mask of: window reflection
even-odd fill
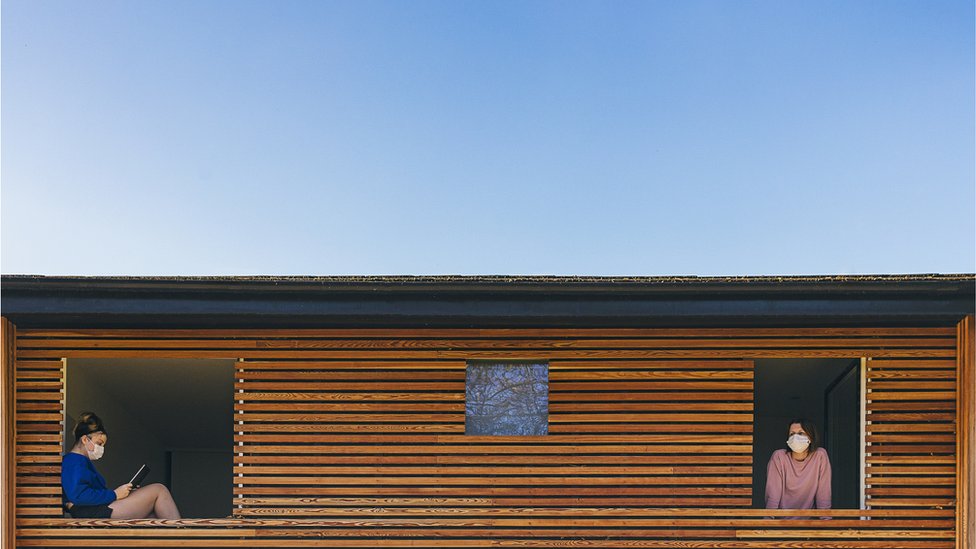
[[[544,435],[548,433],[548,364],[505,363],[468,364],[466,371],[466,408],[465,435],[519,435],[523,436]]]

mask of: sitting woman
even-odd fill
[[[765,500],[767,509],[831,509],[831,466],[827,453],[819,444],[818,435],[815,425],[807,419],[799,418],[791,421],[789,427],[788,449],[779,449],[773,453],[768,463]]]
[[[62,459],[62,495],[64,507],[73,518],[98,518],[131,519],[146,518],[179,519],[180,514],[168,489],[163,484],[153,484],[135,489],[131,484],[124,484],[113,490],[107,489],[105,479],[95,469],[92,462],[101,458],[108,438],[101,420],[93,413],[87,412],[82,414],[74,429],[75,445]]]

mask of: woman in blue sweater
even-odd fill
[[[64,456],[62,462],[62,495],[65,509],[75,518],[102,518],[125,519],[147,518],[180,519],[180,513],[168,489],[163,484],[152,484],[138,489],[127,483],[113,490],[107,489],[105,479],[97,472],[92,462],[101,458],[108,438],[101,420],[94,413],[84,412],[74,428],[75,443],[71,451]]]

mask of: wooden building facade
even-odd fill
[[[72,278],[12,276],[3,277],[2,511],[4,547],[55,546],[347,547],[874,548],[961,548],[973,545],[974,275],[893,276],[701,278],[443,277],[213,278]],[[66,365],[76,359],[225,359],[234,361],[232,507],[230,516],[179,520],[81,520],[66,518],[61,508],[59,466],[64,444]],[[850,359],[862,364],[861,506],[827,511],[770,511],[754,506],[755,363],[771,359]],[[465,372],[470,363],[526,361],[548,365],[548,433],[530,436],[465,435]]]

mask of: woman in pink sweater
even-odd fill
[[[788,449],[778,449],[772,455],[768,463],[765,501],[767,509],[831,509],[831,466],[826,451],[820,446],[815,425],[807,419],[799,418],[791,421],[789,428]]]

